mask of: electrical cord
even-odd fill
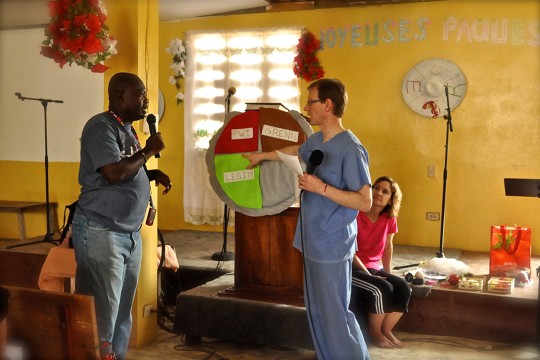
[[[462,344],[456,341],[431,338],[402,338],[402,341],[407,342],[413,342],[422,343],[422,342],[435,344],[444,345],[455,347],[459,347],[467,349],[475,350],[480,351],[480,347],[469,346],[464,344]]]
[[[226,242],[227,236],[227,230],[229,221],[230,213],[230,209],[225,203],[224,217],[224,221],[223,228],[222,232],[224,241],[223,240],[222,248],[222,252],[224,255],[227,251],[226,246],[227,240]],[[220,260],[219,260],[218,264],[222,261]]]
[[[208,360],[212,359],[219,360],[232,360],[224,355],[219,354],[218,350],[211,345],[218,344],[225,344],[226,348],[228,343],[231,341],[215,339],[217,340],[210,340],[202,341],[200,345],[196,345],[186,344],[185,336],[181,337],[182,344],[175,345],[173,348],[177,351],[196,353],[198,352],[208,355],[202,359]],[[242,350],[259,349],[267,347],[266,345],[250,342],[242,342],[234,341],[240,348]],[[269,347],[282,352],[293,351],[297,348],[280,347]],[[233,349],[229,349],[229,351],[234,351]]]
[[[158,227],[157,231],[158,239],[161,245],[161,256],[157,271],[157,279],[158,283],[157,288],[157,305],[158,325],[164,330],[171,333],[177,333],[171,328],[170,328],[165,325],[165,320],[172,322],[174,326],[174,321],[173,312],[169,310],[167,304],[164,292],[163,292],[161,287],[162,271],[164,267],[165,261],[165,242],[164,237]]]
[[[306,308],[310,321],[310,323],[314,337],[315,342],[320,349],[320,345],[313,323],[313,319],[311,311],[310,299],[308,286],[306,266],[306,257],[304,245],[304,239],[303,216],[302,217],[303,210],[302,203],[303,193],[303,189],[300,194],[299,201],[299,217],[300,233],[302,254],[304,273],[305,296],[307,304]],[[322,360],[324,360],[324,355],[320,353]]]
[[[161,245],[161,258],[158,267],[158,288],[157,303],[158,325],[164,330],[171,333],[178,334],[173,328],[175,319],[174,317],[176,308],[174,306],[168,305],[165,292],[163,291],[162,282],[165,281],[169,288],[174,288],[179,284],[172,284],[167,277],[163,277],[162,271],[165,267],[165,240],[162,233],[158,228],[158,239]],[[205,283],[225,274],[218,275],[220,268],[224,265],[224,261],[220,260],[216,264],[214,271],[209,274],[201,283]],[[170,327],[165,324],[167,321],[173,324]]]
[[[471,350],[475,350],[479,352],[483,352],[506,351],[512,345],[504,345],[482,346],[473,346],[464,344],[458,341],[440,339],[432,338],[401,338],[405,342],[415,342],[420,343],[424,342],[426,343],[444,345],[453,347],[457,347]]]
[[[177,345],[174,346],[174,350],[179,351],[185,352],[204,353],[208,355],[202,359],[207,360],[213,359],[220,360],[230,360],[230,359],[219,354],[215,348],[209,346],[199,345],[193,346],[195,345],[187,345],[185,342],[185,336],[182,337],[183,344]]]

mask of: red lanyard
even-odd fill
[[[134,138],[137,148],[137,150],[140,150],[141,148],[140,142],[137,134],[133,126],[131,126],[131,132]],[[125,130],[125,125],[121,118],[114,113],[114,111],[110,110],[109,111],[109,112],[121,125]]]

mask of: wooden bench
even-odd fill
[[[44,202],[11,201],[4,200],[0,200],[0,213],[16,213],[18,219],[19,237],[22,241],[27,239],[26,232],[25,217],[24,219],[25,212],[34,211],[40,211],[42,210],[46,212],[46,203]],[[58,203],[52,201],[49,205],[50,215],[50,229],[52,233],[58,231],[59,227],[57,211]]]
[[[9,328],[8,341],[17,344],[24,344],[24,359],[99,359],[99,345],[94,300],[92,296],[75,294],[68,294],[7,286],[5,287],[10,293],[9,308],[6,320]]]

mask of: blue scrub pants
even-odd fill
[[[305,302],[308,319],[316,353],[319,360],[366,360],[370,359],[367,346],[355,316],[349,309],[351,291],[352,259],[336,262],[319,262],[305,257],[305,272],[306,282],[304,292]]]

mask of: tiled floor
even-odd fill
[[[186,345],[183,335],[159,329],[153,342],[139,348],[130,348],[127,355],[127,360],[168,359],[188,360],[195,359],[222,360],[228,359],[235,360],[261,359],[276,360],[316,360],[315,353],[311,350],[296,348],[273,348],[258,344],[234,342],[203,338],[201,345]],[[534,344],[520,346],[458,338],[409,333],[397,333],[398,337],[406,343],[406,348],[387,350],[371,347],[369,351],[372,359],[381,360],[464,360],[519,359],[540,359],[540,347]],[[165,241],[172,244],[176,249],[180,265],[185,266],[208,268],[220,268],[227,271],[234,271],[234,261],[218,262],[211,259],[212,255],[222,251],[223,234],[191,231],[176,231],[174,232],[164,232]],[[393,265],[409,264],[419,262],[434,256],[437,249],[432,249],[409,247],[399,247],[395,253],[396,261]],[[473,257],[463,260],[471,267],[473,272],[482,273],[486,271],[486,257]],[[453,249],[445,249],[445,256],[450,257],[459,257],[460,251]],[[234,252],[234,234],[228,234],[228,251]],[[528,290],[528,297],[537,298],[537,285]],[[533,269],[540,265],[540,259],[536,258]],[[504,334],[501,334],[501,342],[504,342]],[[172,324],[165,324],[171,328]],[[535,282],[539,280],[534,276]]]
[[[391,360],[471,360],[504,359],[540,359],[540,347],[533,343],[521,346],[457,338],[408,333],[397,334],[406,344],[405,349],[381,349],[370,346],[369,351],[372,359]],[[173,359],[220,359],[243,360],[251,359],[310,360],[316,359],[315,354],[312,350],[293,348],[272,348],[258,344],[242,343],[203,338],[201,345],[186,345],[182,335],[159,329],[155,341],[138,349],[129,349],[128,359],[138,360],[162,357]],[[234,270],[234,261],[216,262],[210,258],[216,252],[222,251],[223,234],[187,231],[164,232],[165,241],[174,245],[181,266],[188,266],[214,268],[219,267],[224,270]],[[433,257],[438,249],[407,247],[395,252],[396,260],[395,265],[415,263]],[[468,264],[475,271],[485,271],[485,258],[478,262],[473,256]],[[227,250],[234,253],[234,234],[228,234]],[[458,257],[461,251],[453,249],[445,249],[445,257]],[[501,341],[504,341],[504,334],[501,334]]]
[[[422,335],[407,333],[401,333],[400,338],[406,342],[406,347],[402,349],[381,349],[373,347],[368,348],[372,360],[468,360],[521,359],[540,359],[538,347],[532,345],[507,347],[492,343],[458,338]],[[185,360],[192,359],[216,359],[246,360],[250,359],[283,360],[313,360],[317,358],[312,350],[287,348],[280,349],[266,347],[261,345],[231,342],[225,342],[213,339],[203,339],[202,345],[186,345],[182,336],[169,333],[160,329],[154,342],[139,349],[129,349],[127,358],[133,360],[143,360],[160,358]]]

